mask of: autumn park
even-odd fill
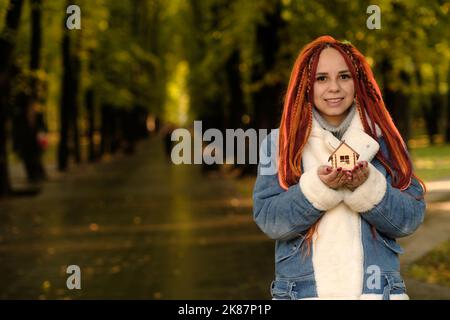
[[[307,0],[0,0],[0,284],[0,299],[271,299],[270,286],[274,272],[274,241],[265,235],[254,222],[252,194],[257,172],[257,164],[250,155],[257,143],[245,145],[246,157],[224,156],[222,161],[213,163],[202,156],[202,150],[208,150],[207,130],[222,136],[224,148],[229,141],[228,130],[255,130],[259,143],[261,130],[269,131],[280,126],[284,97],[294,62],[302,47],[320,35],[328,35],[355,45],[365,56],[381,89],[384,101],[410,153],[415,172],[427,186],[425,222],[413,235],[397,240],[405,252],[400,255],[401,268],[410,299],[450,299],[450,3],[442,0],[422,1],[383,0],[377,1]],[[192,137],[193,152],[184,150],[182,161],[173,160],[179,135]],[[200,125],[203,136],[195,136]]]

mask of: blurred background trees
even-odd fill
[[[320,35],[329,34],[338,39],[350,41],[365,54],[375,73],[387,105],[403,136],[415,144],[424,136],[429,144],[450,142],[450,114],[448,80],[450,76],[449,55],[449,3],[444,1],[409,1],[387,0],[379,1],[381,12],[381,30],[369,30],[366,26],[368,1],[220,0],[127,0],[123,1],[103,0],[60,1],[56,0],[0,0],[1,33],[0,41],[0,195],[8,194],[11,190],[7,167],[13,154],[23,164],[30,182],[38,182],[45,178],[44,152],[51,153],[59,170],[66,170],[76,163],[99,160],[104,155],[121,151],[132,154],[137,141],[163,125],[190,126],[193,120],[203,120],[203,128],[274,128],[278,126],[284,93],[293,63],[301,47]],[[65,9],[73,3],[81,8],[81,30],[69,30],[64,26],[68,16]]]

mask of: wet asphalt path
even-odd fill
[[[31,299],[264,299],[269,299],[269,285],[273,275],[273,242],[262,234],[252,220],[251,205],[239,191],[238,182],[225,178],[203,176],[199,166],[173,166],[164,157],[162,144],[155,139],[140,145],[138,153],[130,157],[120,157],[97,165],[88,165],[72,170],[69,174],[50,179],[45,185],[42,194],[32,198],[19,198],[0,201],[0,298]],[[69,290],[66,285],[68,265],[78,265],[81,270],[81,290]]]

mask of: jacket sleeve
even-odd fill
[[[259,228],[272,239],[287,240],[293,238],[306,231],[323,215],[325,211],[335,206],[343,200],[343,193],[331,189],[321,182],[317,175],[317,170],[311,170],[301,176],[300,183],[292,186],[285,190],[279,184],[278,179],[276,158],[277,152],[273,145],[277,143],[277,135],[270,134],[268,138],[270,142],[270,147],[266,148],[265,140],[262,144],[260,152],[260,159],[270,159],[271,168],[276,169],[268,172],[261,162],[258,167],[258,174],[253,193],[253,213],[254,219]],[[307,191],[303,191],[306,187]]]
[[[417,179],[413,178],[409,187],[403,191],[391,185],[391,177],[387,174],[385,169],[378,160],[374,160],[369,166],[369,178],[353,192],[346,190],[344,197],[344,202],[353,210],[361,213],[361,217],[371,224],[379,231],[392,238],[397,238],[411,235],[422,223],[424,219],[425,211],[424,191]]]

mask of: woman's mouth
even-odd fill
[[[330,107],[331,106],[336,106],[340,104],[340,102],[344,100],[344,98],[330,98],[328,99],[324,99]]]

